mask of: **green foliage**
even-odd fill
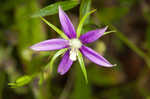
[[[113,26],[110,27],[117,32],[115,32],[115,34],[118,35],[116,36],[120,38],[122,42],[123,42],[135,52],[141,57],[145,60],[146,64],[150,67],[150,62],[149,59],[150,61],[150,56],[149,56],[146,54],[139,48],[129,40],[128,39],[124,34],[121,34],[123,33],[119,31]]]
[[[121,6],[131,7],[131,6],[137,2],[137,0],[119,0]]]
[[[146,36],[147,42],[147,47],[149,51],[150,54],[150,21],[149,23],[149,29],[148,27]]]
[[[49,64],[47,65],[50,66],[50,70],[52,71],[53,69],[53,65],[57,57],[58,57],[64,53],[66,53],[64,52],[68,49],[61,49],[63,50],[59,50],[52,58]]]
[[[49,22],[45,19],[41,17],[42,20],[53,29],[54,29],[62,38],[67,39],[69,38],[63,33],[65,32],[63,32],[55,26]]]
[[[78,5],[78,2],[76,1],[60,1],[62,2],[57,2],[46,7],[42,9],[38,12],[37,12],[31,16],[33,17],[37,17],[51,15],[56,14],[58,11],[58,6],[61,6],[63,10],[68,10]]]
[[[88,83],[87,74],[86,69],[84,64],[83,57],[80,51],[78,51],[78,59],[80,66],[85,78],[86,83]]]
[[[150,11],[146,8],[144,8],[144,16],[148,23],[148,27],[146,31],[146,46],[149,52],[150,55]]]
[[[148,0],[127,0],[0,0],[0,17],[1,15],[0,22],[0,99],[15,99],[19,98],[30,99],[131,99],[149,99],[150,95],[149,90],[149,70],[146,66],[150,64],[150,12],[149,14],[150,9]],[[58,63],[57,58],[63,54],[66,50],[61,50],[57,52],[52,56],[54,52],[53,51],[47,52],[34,52],[29,49],[30,46],[36,43],[50,38],[57,37],[57,34],[47,30],[46,25],[42,24],[41,19],[59,34],[62,38],[68,39],[61,29],[54,27],[60,25],[58,18],[54,14],[58,13],[58,7],[59,5],[66,11],[72,8],[77,7],[70,11],[71,17],[75,26],[79,23],[75,20],[80,20],[79,26],[77,30],[79,32],[78,37],[82,33],[105,26],[109,26],[108,30],[103,35],[111,34],[110,35],[102,37],[102,42],[97,41],[96,43],[88,44],[95,50],[104,56],[108,55],[108,60],[112,63],[117,63],[117,67],[111,68],[107,68],[99,67],[95,64],[85,59],[83,63],[82,53],[78,54],[79,63],[75,62],[69,71],[69,72],[62,76],[52,74],[51,72],[56,69]],[[86,13],[90,12],[91,8],[99,9],[92,18]],[[40,17],[49,15],[54,15],[46,18],[52,20],[53,24]],[[87,73],[88,75],[88,82],[86,85],[87,79]],[[143,61],[148,62],[145,65]],[[49,61],[48,56],[52,59]],[[8,82],[12,82],[7,86]],[[41,9],[38,7],[44,7]],[[53,65],[57,65],[54,68]]]
[[[73,72],[75,76],[74,77],[74,89],[69,99],[92,99],[93,98],[92,95],[92,90],[90,80],[87,85],[86,83],[85,85],[85,79],[83,77],[83,72],[80,66],[76,63],[74,68],[74,72]]]
[[[1,78],[0,83],[0,99],[2,99],[3,94],[2,93],[4,88],[5,80],[5,73],[4,72],[0,72],[0,80]]]
[[[40,22],[40,19],[31,19],[30,20],[29,15],[32,13],[37,10],[38,10],[38,5],[36,1],[37,0],[31,0],[31,2],[29,3],[25,3],[25,5],[20,5],[19,8],[20,9],[16,9],[16,13],[14,14],[16,14],[15,19],[16,17],[16,25],[18,28],[17,27],[19,34],[19,46],[21,46],[21,48],[25,48],[30,46],[32,44],[40,41],[45,39],[45,34],[43,33],[42,26]]]
[[[31,81],[35,75],[26,75],[24,76],[23,76],[19,78],[14,82],[16,83],[8,83],[8,86],[9,84],[12,88],[21,87],[31,82]]]
[[[117,6],[115,7],[105,8],[101,10],[101,13],[99,13],[99,19],[100,19],[102,23],[107,24],[111,24],[116,23],[124,16],[129,12],[129,9],[132,5],[133,4],[135,3],[135,0],[130,0],[132,1],[127,3],[129,3],[127,8],[127,6],[122,6],[123,7]],[[130,48],[135,52],[141,57],[144,59],[148,66],[150,66],[150,61],[149,63],[150,57],[147,55],[139,48],[128,39],[123,33],[118,30],[115,26],[111,25],[110,28],[115,31],[116,31],[115,33],[118,38]],[[125,2],[122,0],[121,0],[121,4],[123,5],[126,1]]]
[[[42,72],[40,72],[40,76],[39,85],[43,85],[41,84],[45,81],[44,80],[48,79],[46,78],[50,76],[48,75],[52,75],[53,70],[53,66],[55,61],[60,55],[64,54],[67,50],[68,49],[62,49],[58,51],[53,55],[53,56],[48,64],[43,68]]]
[[[118,20],[124,16],[124,15],[128,13],[129,8],[125,6],[126,7],[112,7],[101,9],[99,11],[99,16],[102,22],[105,23],[116,22],[116,20]]]
[[[32,52],[29,49],[29,47],[33,44],[41,41],[45,39],[46,37],[46,36],[43,30],[42,24],[40,23],[40,19],[33,19],[29,17],[29,15],[37,10],[38,10],[38,5],[36,1],[37,0],[32,0],[29,2],[24,2],[24,5],[20,5],[16,8],[15,17],[16,27],[15,25],[18,35],[17,33],[18,37],[18,46],[19,54],[23,60],[28,61],[32,60],[31,59]],[[19,10],[18,8],[19,6]]]
[[[112,31],[104,32],[104,36],[105,35],[109,34],[117,31],[114,30]]]
[[[80,12],[79,10],[80,14],[80,18],[78,19],[80,19],[86,14],[90,11],[91,5],[91,0],[82,0],[81,3],[80,8]],[[88,16],[85,20],[84,24],[90,23],[89,22],[90,16]]]
[[[120,82],[121,73],[120,75],[119,72],[115,70],[111,71],[113,70],[107,70],[107,67],[106,69],[104,68],[98,69],[96,65],[92,66],[93,65],[89,65],[91,66],[89,70],[88,68],[88,73],[93,74],[88,76],[89,80],[90,81],[96,85],[101,86],[109,86],[114,85]],[[113,72],[114,71],[116,72]]]
[[[42,85],[44,81],[44,75],[42,71],[40,74],[40,79],[38,83],[40,85]]]
[[[88,16],[96,11],[96,9],[93,10],[85,14],[82,19],[81,19],[77,28],[77,37],[80,37],[81,32],[83,25],[85,21]]]

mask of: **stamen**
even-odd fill
[[[71,39],[69,43],[71,49],[69,58],[73,61],[76,61],[77,59],[77,50],[82,46],[82,42],[81,44],[80,40],[76,39]]]
[[[72,61],[76,61],[77,57],[77,49],[73,48],[72,48],[70,52],[70,58]]]

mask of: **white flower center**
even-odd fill
[[[75,48],[79,49],[82,45],[83,44],[79,41],[81,40],[75,39],[71,39],[69,43],[69,44],[71,48]]]
[[[72,39],[69,41],[70,49],[71,47],[70,55],[70,59],[73,61],[75,61],[77,58],[76,59],[78,50],[82,45],[83,44],[79,41],[81,40],[76,39]]]

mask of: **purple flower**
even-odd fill
[[[91,43],[95,41],[101,37],[104,33],[106,31],[107,27],[100,29],[90,31],[84,34],[79,37],[77,37],[77,35],[73,25],[70,20],[66,13],[59,7],[59,17],[62,27],[62,28],[64,32],[68,38],[69,39],[59,39],[61,38],[56,39],[52,39],[43,41],[30,47],[32,50],[37,51],[46,51],[62,49],[66,48],[68,49],[65,53],[60,63],[58,68],[58,72],[62,75],[66,73],[70,68],[74,61],[76,61],[78,53],[79,50],[83,55],[84,56],[93,62],[101,66],[107,67],[111,67],[115,65],[110,64],[104,57],[100,55],[96,52],[90,48],[84,45],[90,43]]]

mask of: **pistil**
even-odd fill
[[[76,61],[77,57],[76,59],[77,56],[77,53],[78,49],[82,46],[82,42],[81,44],[80,40],[76,39],[71,39],[69,43],[71,49],[70,54],[70,58],[72,61]]]

